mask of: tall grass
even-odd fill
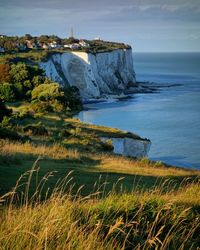
[[[34,144],[30,142],[23,143],[17,142],[11,142],[7,140],[0,140],[0,143],[1,155],[8,156],[19,153],[36,155],[37,156],[44,156],[49,157],[55,159],[60,159],[67,158],[76,159],[80,156],[77,150],[75,149],[67,149],[57,143],[55,143],[49,146],[44,144],[38,145]]]
[[[199,233],[200,229],[200,201],[197,195],[200,191],[200,183],[198,182],[182,185],[175,190],[162,191],[164,184],[149,191],[142,191],[136,187],[131,194],[127,194],[122,191],[120,195],[115,192],[115,187],[120,184],[121,178],[115,185],[110,193],[103,198],[101,194],[104,190],[104,182],[103,186],[100,179],[96,184],[93,191],[90,195],[83,197],[79,195],[80,188],[74,196],[72,190],[74,187],[72,177],[73,173],[69,172],[65,178],[59,180],[51,192],[47,190],[46,198],[41,201],[41,193],[45,184],[49,181],[53,173],[48,173],[37,183],[39,157],[31,170],[21,176],[13,190],[0,198],[1,207],[0,214],[0,249],[92,249],[186,249],[197,249],[200,243]],[[31,196],[29,191],[32,181],[37,182],[35,192]],[[191,197],[196,197],[196,203],[187,203],[187,197],[189,193]]]

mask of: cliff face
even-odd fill
[[[123,155],[125,156],[129,156],[133,157],[138,158],[146,157],[147,156],[150,149],[151,143],[149,140],[137,140],[130,138],[112,138],[112,141],[114,149],[114,153]]]
[[[113,153],[125,156],[128,156],[140,159],[147,156],[150,149],[151,143],[151,141],[147,139],[137,139],[125,137],[123,138],[119,138],[111,137],[113,138],[106,137],[102,137],[102,141],[106,141],[107,139],[111,139],[112,141],[113,149]]]
[[[133,83],[135,83],[135,75],[133,67],[132,53],[132,49],[120,49],[109,52],[99,53],[94,54],[83,52],[78,52],[58,53],[54,54],[45,62],[40,63],[40,67],[44,69],[47,76],[53,80],[60,83],[62,85],[67,85],[74,86],[78,87],[81,95],[85,99],[102,97],[100,96],[111,94],[117,94],[121,93],[129,86]]]

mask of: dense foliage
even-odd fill
[[[6,101],[11,102],[15,100],[15,95],[13,85],[8,83],[4,83],[0,84],[0,98],[4,101]]]
[[[82,39],[80,40],[76,38],[72,37],[65,38],[61,38],[55,35],[42,35],[38,37],[34,36],[34,37],[29,34],[24,35],[26,36],[19,37],[15,36],[15,37],[4,36],[0,37],[0,47],[4,49],[4,53],[8,53],[27,52],[31,50],[38,51],[36,50],[49,49],[55,49],[54,47],[51,47],[51,43],[55,43],[60,46],[57,46],[56,48],[57,49],[62,50],[69,50],[69,48],[63,46],[65,45],[74,44],[78,44]],[[76,50],[87,51],[91,53],[101,52],[113,50],[118,49],[127,49],[132,48],[128,45],[123,43],[113,42],[101,40],[97,40],[83,40],[87,43],[87,47],[83,46],[75,47],[71,48],[71,50]],[[45,45],[45,47],[42,46]]]
[[[59,84],[55,83],[44,83],[34,88],[32,92],[32,98],[33,106],[35,110],[40,112],[49,111],[54,111],[59,112],[65,110],[72,110],[79,109],[81,105],[79,96],[78,91],[76,88],[70,87],[63,89],[60,88]]]
[[[29,92],[32,91],[35,86],[37,86],[45,81],[46,79],[43,75],[43,71],[37,66],[31,66],[24,63],[20,63],[14,64],[7,64],[9,63],[0,64],[0,98],[4,100],[9,102],[17,100],[26,99],[27,99],[30,94]]]
[[[79,95],[78,89],[74,87],[68,87],[63,89],[56,83],[45,77],[42,70],[37,66],[30,65],[20,62],[16,63],[8,63],[0,64],[0,97],[3,101],[8,102],[27,100],[28,101],[32,101],[32,105],[33,109],[37,112],[54,111],[72,110],[76,110],[81,108],[81,103]]]

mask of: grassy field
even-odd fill
[[[137,135],[127,133],[116,129],[82,123],[78,120],[70,118],[65,114],[51,114],[32,116],[25,116],[17,121],[15,129],[21,136],[26,136],[26,141],[13,141],[6,139],[0,140],[0,249],[116,249],[198,249],[200,242],[199,232],[200,228],[200,171],[187,170],[166,165],[160,162],[152,162],[145,158],[140,160],[114,155],[109,140],[103,143],[98,136],[124,136],[137,137]],[[29,108],[28,104],[17,103],[11,106],[15,112],[23,112]],[[48,133],[39,135],[32,130],[33,124],[37,127],[45,126]],[[29,130],[23,129],[31,125]]]

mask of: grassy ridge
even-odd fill
[[[0,213],[0,241],[1,249],[116,249],[197,249],[200,243],[199,237],[200,223],[199,211],[200,207],[200,200],[196,198],[200,196],[200,184],[197,180],[192,182],[187,180],[184,181],[174,188],[167,181],[148,190],[142,190],[140,186],[135,186],[130,193],[124,192],[120,182],[124,179],[120,177],[107,194],[105,188],[106,183],[101,183],[101,179],[97,180],[93,190],[90,195],[84,196],[80,196],[81,188],[73,194],[74,187],[71,176],[73,174],[69,172],[68,176],[58,181],[50,196],[45,201],[41,202],[41,193],[44,186],[50,181],[51,186],[52,173],[46,174],[38,183],[31,197],[29,190],[31,183],[36,181],[34,177],[38,177],[39,172],[38,167],[38,162],[36,162],[31,170],[22,177],[27,177],[28,182],[21,177],[21,180],[10,193],[0,199],[1,204],[8,203]],[[22,191],[20,184],[24,182],[24,191],[16,196],[16,192],[18,188]],[[116,190],[119,184],[121,190]]]
[[[118,179],[123,177],[123,179],[120,183],[127,192],[131,192],[136,186],[145,190],[159,186],[164,182],[166,182],[166,188],[169,188],[169,185],[173,189],[185,180],[190,183],[191,181],[196,179],[199,175],[199,171],[189,171],[177,168],[167,167],[160,163],[151,163],[148,159],[139,160],[135,160],[119,156],[115,156],[111,154],[91,153],[68,149],[58,144],[46,145],[37,145],[30,143],[9,142],[5,140],[2,140],[0,145],[1,149],[0,162],[0,187],[1,194],[9,191],[15,185],[16,179],[20,177],[25,172],[29,170],[37,158],[42,157],[38,164],[40,168],[40,177],[50,172],[55,172],[50,183],[53,187],[59,178],[63,178],[68,172],[73,171],[73,177],[77,187],[84,185],[82,189],[82,194],[87,195],[92,192],[93,192],[95,183],[99,180],[99,176],[101,175],[101,184],[107,181],[106,189],[108,193],[112,189],[112,185],[117,182]],[[34,185],[31,191],[34,191]]]
[[[79,120],[70,118],[67,114],[60,113],[34,114],[30,106],[26,103],[16,103],[11,106],[14,112],[20,114],[12,124],[14,129],[25,141],[12,141],[8,139],[0,139],[0,249],[122,249],[197,249],[200,244],[199,234],[200,226],[200,171],[190,170],[167,166],[160,162],[152,162],[145,158],[140,160],[114,155],[109,141],[102,143],[100,139],[101,136],[137,138],[137,135],[131,134],[115,129],[81,123]],[[29,116],[26,115],[28,109]]]

